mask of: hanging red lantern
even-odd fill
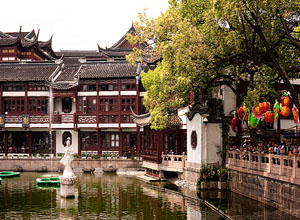
[[[265,122],[269,123],[273,123],[274,121],[274,115],[271,111],[268,111],[264,114],[264,118]]]
[[[270,103],[268,102],[261,102],[263,103],[259,103],[259,109],[261,113],[264,113],[270,110]]]
[[[243,106],[241,106],[238,110],[237,115],[238,113],[238,117],[241,121],[243,119],[244,115],[245,114],[243,110]]]
[[[293,118],[296,125],[298,125],[299,121],[299,115],[298,110],[295,105],[294,103],[292,110],[293,114]]]
[[[253,116],[257,118],[258,119],[260,119],[261,118],[263,114],[260,110],[260,109],[259,105],[256,105],[256,106],[252,108]]]
[[[234,132],[236,132],[236,119],[237,118],[233,117],[231,123],[231,127]]]
[[[280,113],[281,113],[282,116],[287,117],[289,115],[290,111],[289,107],[285,106],[283,106]]]
[[[287,106],[288,107],[290,103],[290,99],[288,95],[285,95],[281,97],[281,102],[282,106]]]

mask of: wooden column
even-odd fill
[[[97,79],[96,84],[96,89],[97,93],[96,100],[96,117],[97,129],[97,133],[99,133],[99,102],[100,104],[99,99],[99,82]],[[98,146],[99,148],[99,144],[98,142]]]
[[[145,134],[145,129],[143,126],[142,139],[141,148],[142,149],[141,152],[142,150],[141,155],[142,157],[143,153],[145,147],[144,146],[145,141],[144,140],[145,136],[144,138]]]
[[[24,85],[25,89],[25,93],[24,108],[25,112],[23,113],[28,114],[28,83],[25,83]]]
[[[141,145],[140,140],[141,134],[140,129],[137,125],[137,132],[136,139],[137,137],[136,144],[136,156],[139,157],[140,157],[140,153]]]
[[[52,138],[51,136],[52,140],[51,139],[52,143],[52,149],[53,151],[52,152],[55,157],[56,155],[56,131],[52,131]]]
[[[5,139],[4,144],[5,154],[7,157],[8,151],[8,131],[5,131],[4,134],[4,141]]]
[[[121,81],[119,78],[118,85],[118,92],[119,90],[118,99],[118,120],[119,118],[118,123],[119,131],[121,130],[120,126],[121,120],[121,115],[122,110],[121,108],[122,106],[121,103],[122,105],[121,100]]]
[[[158,144],[156,144],[157,146],[158,161],[156,162],[161,163],[162,159],[162,154],[164,145],[163,134],[161,131],[155,131],[157,135],[156,134],[157,138],[153,140]]]
[[[29,147],[28,145],[29,149],[29,156],[33,155],[32,154],[32,131],[28,131]]]
[[[136,103],[135,107],[136,111],[135,110],[136,114],[140,114],[140,105],[139,88],[139,78],[140,77],[136,76],[136,100],[135,104]],[[136,144],[136,151],[135,153],[138,158],[140,155],[140,129],[138,125],[136,123],[136,139],[137,137]],[[140,65],[139,63],[138,65]]]
[[[78,155],[81,155],[81,132],[82,131],[78,130]]]
[[[120,131],[119,134],[119,156],[123,156],[123,138],[122,131]]]
[[[98,136],[98,154],[99,156],[102,155],[102,139],[101,134],[101,130],[100,128],[97,134]]]

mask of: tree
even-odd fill
[[[300,45],[299,37],[300,5],[299,1],[287,0],[185,0],[179,1],[171,0],[169,9],[159,17],[149,20],[145,13],[139,15],[141,21],[134,23],[137,32],[136,36],[128,35],[128,39],[132,44],[147,42],[147,47],[136,49],[126,58],[133,64],[137,62],[143,62],[150,57],[154,59],[158,56],[162,58],[155,69],[142,74],[142,82],[147,91],[145,98],[145,104],[151,114],[152,127],[158,129],[165,128],[168,114],[189,102],[190,91],[198,95],[216,85],[225,84],[231,87],[235,92],[238,88],[238,100],[245,102],[249,107],[257,104],[261,96],[268,97],[273,100],[276,96],[275,85],[282,80],[292,96],[293,102],[299,107],[296,91],[289,80],[298,77],[298,72]]]

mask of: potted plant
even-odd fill
[[[216,189],[218,184],[217,183],[218,179],[217,168],[212,165],[208,165],[210,166],[203,166],[200,171],[200,177],[197,182],[197,186],[202,190],[211,189]]]
[[[81,153],[81,158],[86,159],[87,157],[87,156],[84,152],[82,155]]]
[[[227,168],[223,167],[220,167],[217,172],[218,174],[219,181],[218,182],[218,189],[225,190],[223,189],[227,189],[227,182],[228,172]]]
[[[81,157],[76,153],[74,155],[73,153],[73,157],[76,159],[79,159]]]
[[[96,155],[92,155],[91,158],[96,160],[99,159],[99,155],[95,154]]]
[[[56,155],[57,158],[62,158],[63,157],[63,153],[57,153],[57,157]]]

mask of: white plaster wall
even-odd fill
[[[223,89],[223,100],[224,110],[224,114],[225,116],[229,116],[231,111],[236,109],[236,97],[232,90],[229,87],[225,86],[221,89]]]
[[[75,132],[71,130],[57,130],[56,133],[56,153],[64,153],[65,149],[63,145],[62,144],[62,136],[65,131],[69,131],[72,135],[72,143],[73,151],[74,153],[78,153],[78,132]]]
[[[197,163],[201,164],[202,160],[202,132],[203,118],[200,114],[196,114],[193,119],[192,121],[188,120],[187,121],[187,162],[192,163]],[[191,134],[193,130],[195,130],[197,134],[197,144],[196,148],[192,148],[191,141]]]
[[[221,124],[217,123],[207,123],[207,132],[208,130],[207,137],[207,163],[210,164],[214,164],[218,163],[221,164],[221,160],[220,153],[222,144],[222,131]]]
[[[296,126],[295,122],[293,121],[295,120],[281,119],[280,120],[280,128],[283,129],[289,129]],[[277,129],[277,122],[275,127],[274,125],[274,128]]]

